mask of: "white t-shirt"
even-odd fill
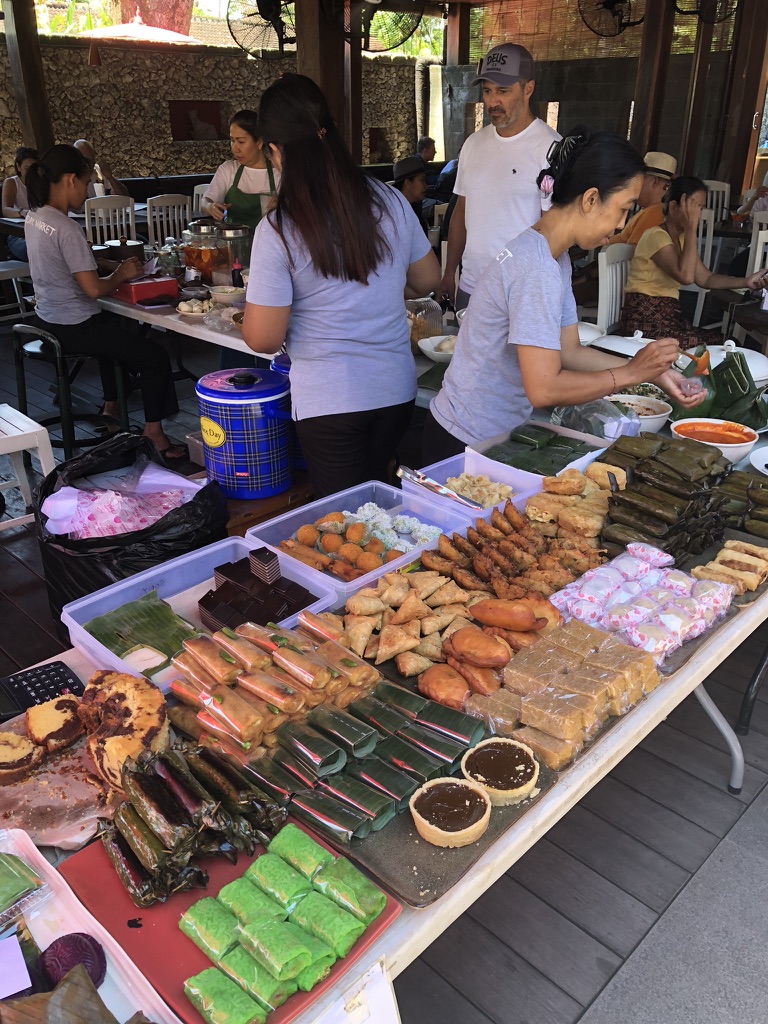
[[[75,273],[96,270],[96,262],[89,247],[81,224],[51,206],[44,206],[27,214],[24,227],[30,268],[36,299],[36,312],[43,321],[52,324],[80,324],[101,311],[99,305],[86,295],[73,277]]]
[[[261,306],[292,307],[285,344],[291,359],[290,381],[294,420],[341,413],[367,411],[405,403],[416,397],[416,375],[403,293],[409,265],[424,257],[431,248],[413,211],[400,192],[372,180],[371,188],[377,190],[390,214],[383,220],[383,232],[392,254],[383,259],[366,284],[321,276],[315,269],[302,239],[287,223],[285,231],[289,252],[272,224],[271,213],[261,220],[255,229],[246,301]]]
[[[577,323],[576,306],[571,286],[571,264],[567,251],[555,261],[543,236],[528,228],[512,240],[486,267],[463,321],[453,357],[444,377],[442,388],[430,406],[433,416],[449,433],[466,444],[479,442],[515,428],[529,419],[532,408],[524,389],[517,352],[518,345],[554,350],[560,350],[560,328]]]
[[[473,292],[486,265],[514,237],[537,221],[541,214],[541,195],[535,179],[547,164],[546,157],[552,142],[561,137],[540,119],[535,119],[525,130],[509,138],[501,137],[490,124],[468,138],[462,149],[454,192],[465,197],[466,244],[462,258],[460,287],[469,294]]]
[[[225,162],[219,166],[204,196],[205,202],[223,203],[227,192],[234,182],[237,171],[241,166],[239,162],[233,159]],[[246,194],[269,193],[270,189],[269,174],[266,168],[259,169],[244,167],[238,185],[239,190]],[[275,189],[279,186],[280,176],[279,172],[274,167],[272,171]]]

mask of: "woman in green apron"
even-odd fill
[[[230,122],[230,143],[233,159],[225,162],[217,170],[203,200],[202,209],[218,221],[247,226],[253,231],[270,204],[279,184],[279,172],[275,171],[265,152],[259,134],[257,114],[253,111],[241,110],[233,116]],[[220,351],[220,369],[257,366],[256,357],[223,347]],[[262,365],[269,366],[264,360],[258,360]]]
[[[273,168],[265,152],[259,134],[257,113],[249,110],[241,110],[233,116],[230,122],[230,143],[233,159],[224,162],[217,170],[203,200],[203,210],[219,222],[225,219],[230,223],[244,224],[253,230],[267,209],[279,183],[279,175]]]

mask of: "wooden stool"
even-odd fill
[[[26,357],[50,363],[55,369],[60,415],[45,419],[40,425],[47,428],[60,425],[62,440],[51,442],[54,446],[63,448],[66,461],[72,458],[74,448],[83,448],[101,444],[105,438],[84,438],[75,436],[75,423],[81,420],[98,424],[106,422],[101,414],[73,414],[70,385],[83,362],[90,358],[106,359],[112,363],[115,376],[117,400],[119,406],[121,430],[126,431],[130,429],[127,407],[123,369],[118,359],[105,356],[96,357],[90,354],[65,353],[56,337],[49,332],[36,327],[16,323],[13,328],[14,350],[18,402],[21,412],[27,413],[27,398],[24,362]],[[71,374],[69,368],[70,364],[75,364]]]
[[[37,449],[44,478],[56,468],[47,429],[21,413],[9,405],[3,403],[0,407],[0,454],[8,454],[17,480],[0,483],[0,491],[15,487],[20,489],[28,507],[32,502],[31,490],[23,463],[23,453],[32,450]],[[28,514],[8,520],[0,522],[0,531],[13,526],[23,525],[34,521],[34,515]]]
[[[0,303],[0,314],[7,310],[13,311],[0,316],[0,322],[8,321],[34,315],[34,310],[28,306],[23,294],[19,283],[20,279],[30,279],[30,268],[28,263],[12,259],[0,261],[0,282],[11,282],[16,299],[16,301]]]

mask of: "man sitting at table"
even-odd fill
[[[101,195],[112,195],[129,196],[128,190],[114,175],[109,164],[102,160],[98,160],[93,146],[86,139],[79,139],[73,144],[90,163],[92,168],[91,178],[88,188],[88,199]]]
[[[423,214],[422,204],[426,193],[426,174],[423,161],[419,156],[411,156],[396,162],[393,166],[394,187],[401,192],[411,206],[427,236],[429,229]]]

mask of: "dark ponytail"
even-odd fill
[[[274,211],[269,217],[287,247],[284,230],[285,217],[292,221],[308,250],[316,271],[323,276],[366,283],[380,262],[392,254],[381,225],[388,212],[379,189],[355,163],[335,125],[325,97],[314,81],[303,75],[286,73],[262,94],[259,110],[260,133],[265,144],[274,144],[280,148],[282,157],[281,179]]]
[[[553,144],[548,154],[549,166],[539,174],[538,183],[548,193],[547,185],[551,186],[551,202],[554,207],[563,207],[569,205],[591,188],[597,188],[602,203],[609,196],[627,186],[630,181],[645,170],[645,165],[640,155],[627,139],[610,132],[589,133],[584,127],[577,127],[562,139]]]
[[[31,165],[26,177],[26,186],[31,209],[36,209],[48,203],[51,184],[57,184],[66,174],[74,174],[78,177],[90,176],[91,166],[89,162],[73,145],[58,144],[52,147],[35,163]]]

